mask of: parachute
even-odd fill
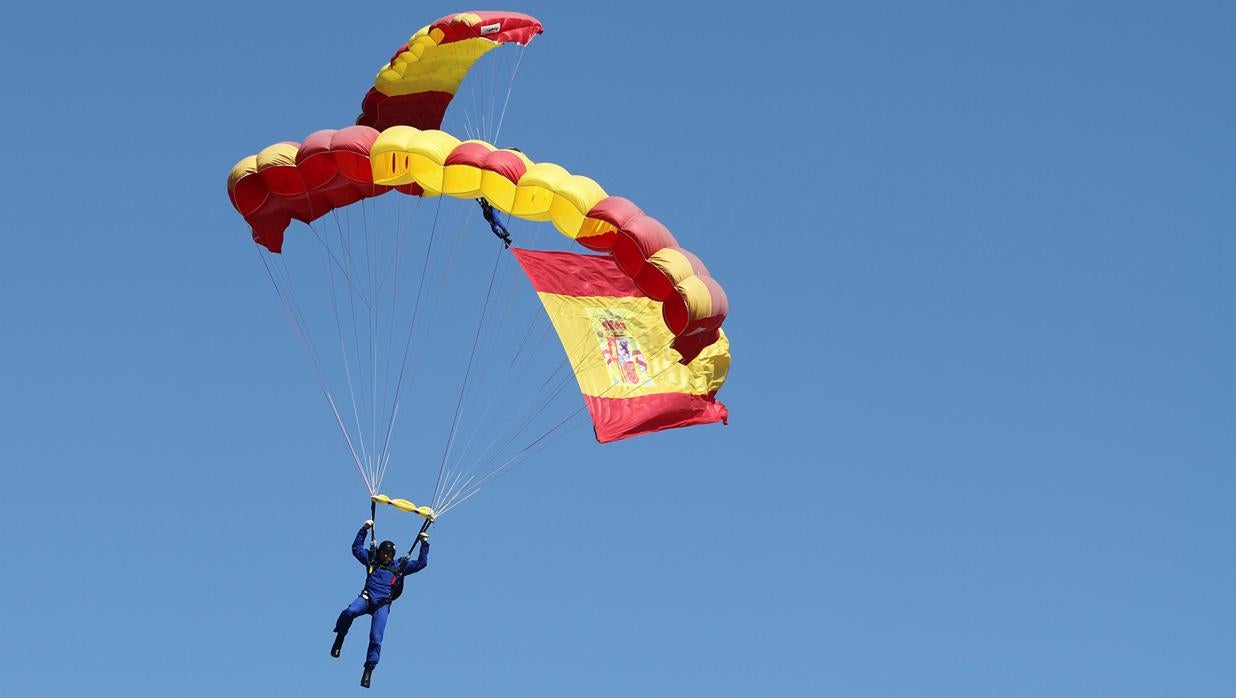
[[[362,112],[356,123],[381,130],[396,125],[406,125],[424,129],[440,128],[446,110],[467,74],[482,56],[503,44],[510,43],[525,46],[542,31],[542,24],[532,16],[508,12],[465,12],[441,19],[417,31],[379,71],[371,88],[362,100]]]
[[[480,12],[455,14],[419,30],[379,73],[356,125],[273,144],[237,162],[226,184],[231,204],[247,222],[261,258],[373,502],[421,515],[426,526],[511,467],[562,438],[586,410],[598,441],[606,442],[678,427],[728,421],[728,410],[715,398],[729,371],[729,342],[721,327],[729,311],[726,293],[697,256],[682,248],[668,228],[625,198],[608,194],[595,180],[480,138],[461,139],[438,128],[471,69],[489,52],[507,42],[523,47],[543,30],[536,18],[516,13]],[[397,418],[424,357],[436,350],[455,361],[463,375],[453,413],[429,407],[452,403],[416,395],[418,433],[451,416],[431,501],[421,506],[379,493],[392,456]],[[457,330],[465,324],[458,313],[439,318],[439,303],[456,266],[471,270],[467,247],[493,244],[495,239],[463,236],[479,227],[502,237],[475,328],[456,341],[440,340],[446,324]],[[517,297],[540,300],[526,331],[501,340]],[[538,225],[547,223],[587,253],[536,251]],[[535,360],[555,360],[541,345],[552,328],[562,345],[556,370],[542,382],[529,368]],[[329,378],[323,337],[336,334],[342,369]],[[548,412],[573,381],[584,401],[569,402],[562,420]],[[500,81],[482,92],[489,109],[507,109]],[[460,220],[450,247],[440,239],[452,214]],[[521,268],[535,294],[514,292]],[[502,118],[474,121],[496,136]],[[502,347],[515,347],[511,359],[495,358]],[[507,232],[517,222],[537,230]],[[476,204],[480,203],[485,221],[475,221]],[[538,323],[547,323],[534,345]],[[289,251],[302,265],[288,264]],[[526,375],[532,388],[517,386]]]
[[[255,241],[275,253],[281,252],[285,229],[292,219],[309,223],[342,206],[395,189],[411,194],[472,199],[482,197],[498,210],[531,221],[551,221],[560,232],[588,249],[609,252],[620,269],[649,297],[663,303],[663,319],[675,338],[672,345],[686,364],[721,336],[719,330],[728,312],[728,298],[697,256],[680,247],[668,229],[625,198],[609,196],[595,181],[552,163],[534,163],[522,152],[501,149],[480,140],[462,141],[443,131],[396,126],[380,133],[359,125],[339,131],[320,131],[310,135],[303,144],[279,143],[240,161],[229,175],[229,192],[235,207],[252,227]]]

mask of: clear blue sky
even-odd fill
[[[373,692],[454,696],[1229,696],[1236,685],[1236,367],[1236,204],[1233,8],[1225,3],[862,3],[850,7],[772,2],[716,3],[695,14],[660,2],[605,4],[543,2],[510,8],[539,16],[547,30],[526,53],[503,132],[532,155],[591,175],[667,223],[729,290],[734,366],[723,394],[732,422],[598,447],[579,433],[501,479],[434,528],[433,558],[394,611]],[[345,695],[357,689],[364,635],[353,635],[341,661],[327,657],[332,621],[363,581],[346,547],[366,512],[365,495],[223,184],[233,163],[267,144],[350,123],[374,69],[419,26],[466,5],[253,3],[25,5],[8,11],[0,31],[7,142],[4,172],[0,514],[3,548],[0,695]],[[413,500],[421,481],[411,461],[401,471]]]

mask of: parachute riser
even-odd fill
[[[370,520],[374,522],[370,529],[370,547],[373,548],[376,544],[376,501],[371,500],[371,513]]]
[[[420,530],[414,539],[406,554],[406,557],[411,557],[421,541],[420,534],[425,533],[435,520],[426,518]]]

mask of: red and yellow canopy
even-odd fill
[[[417,31],[378,72],[373,86],[364,97],[357,124],[383,129],[396,125],[407,125],[424,129],[439,128],[447,108],[468,72],[481,57],[494,48],[507,43],[526,45],[543,30],[541,23],[535,17],[515,12],[471,11],[445,17]]]
[[[553,163],[535,162],[522,153],[475,140],[461,141],[445,131],[396,126],[380,132],[362,125],[335,131],[318,131],[301,143],[280,142],[238,162],[227,179],[232,203],[251,225],[255,241],[273,252],[281,251],[285,229],[292,219],[310,223],[337,207],[396,189],[406,194],[487,199],[495,208],[523,219],[552,222],[558,230],[590,250],[609,252],[619,269],[648,297],[661,303],[662,320],[674,337],[672,346],[687,364],[721,337],[720,328],[728,312],[728,298],[699,258],[679,246],[669,230],[625,198],[608,195],[597,182]]]

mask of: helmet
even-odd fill
[[[389,560],[394,558],[396,553],[396,547],[395,543],[389,540],[384,540],[378,547],[377,554],[379,559],[385,559]]]

